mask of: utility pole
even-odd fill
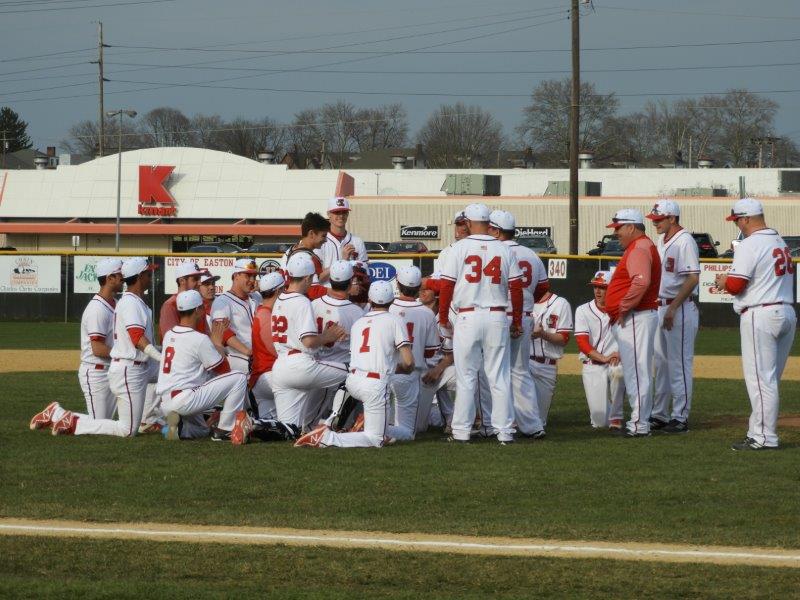
[[[572,83],[571,90],[570,123],[569,169],[570,181],[569,216],[570,254],[578,254],[579,215],[578,192],[578,169],[579,109],[580,75],[579,7],[579,0],[572,0],[571,4],[572,60]]]
[[[104,155],[105,119],[104,102],[104,82],[106,81],[104,77],[104,52],[103,23],[98,21],[98,61],[93,61],[93,64],[98,64],[99,70],[99,139],[98,150],[100,158]]]
[[[0,168],[5,169],[5,157],[7,152],[9,148],[9,144],[10,140],[6,138],[6,130],[2,130],[0,133],[2,133],[2,163],[0,164]]]

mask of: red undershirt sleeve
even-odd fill
[[[441,279],[440,282],[439,297],[439,323],[444,326],[449,326],[449,311],[455,286],[455,282],[449,280]]]
[[[133,344],[135,347],[139,342],[139,340],[143,337],[145,332],[143,328],[136,327],[132,327],[127,329],[128,333]]]
[[[516,279],[509,282],[509,286],[512,308],[512,324],[518,327],[521,326],[523,302],[523,292],[521,279]]]
[[[559,332],[562,337],[563,338],[565,343],[567,343],[569,342],[570,334],[569,332]]]
[[[436,279],[428,278],[425,283],[424,287],[428,290],[432,291],[436,293],[440,293],[441,287],[441,279]]]
[[[321,297],[325,296],[327,293],[327,287],[316,284],[313,284],[309,289],[307,293],[308,300],[314,300]]]
[[[584,334],[576,334],[575,338],[579,349],[581,352],[588,356],[590,352],[594,350],[590,342],[588,335]]]
[[[729,293],[735,296],[740,294],[744,291],[747,286],[749,282],[747,279],[741,278],[734,275],[729,275],[726,281],[725,290]]]
[[[534,290],[534,301],[537,302],[550,290],[550,286],[549,281],[543,281],[539,282]]]

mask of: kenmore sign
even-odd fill
[[[438,225],[401,225],[400,234],[401,239],[439,239],[439,229]]]

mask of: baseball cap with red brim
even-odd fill
[[[643,224],[643,216],[639,210],[627,208],[617,211],[612,219],[612,222],[605,227],[616,229],[628,224]]]
[[[220,279],[221,277],[217,275],[217,276],[211,274],[209,270],[204,270],[201,274],[199,283],[204,284],[209,282],[214,283]]]
[[[596,272],[593,277],[589,283],[589,285],[596,287],[606,287],[609,285],[612,275],[611,271],[602,270]]]
[[[180,264],[176,269],[175,275],[176,279],[184,277],[199,276],[203,274],[204,270],[199,268],[195,261],[186,261]]]
[[[646,215],[646,218],[655,221],[660,221],[670,216],[680,217],[680,209],[677,203],[671,200],[659,200],[653,207],[650,213]]]
[[[259,273],[258,267],[254,260],[247,258],[243,258],[241,259],[237,259],[234,264],[234,273],[242,273],[258,275]]]
[[[726,217],[726,221],[735,221],[739,218],[744,217],[763,215],[763,207],[760,201],[753,198],[744,198],[737,201],[731,211],[730,215]]]
[[[328,213],[349,212],[351,209],[348,199],[343,197],[337,197],[328,199]]]
[[[123,262],[121,270],[124,279],[135,276],[145,271],[153,271],[157,269],[158,265],[148,262],[147,258],[141,257],[133,257]]]

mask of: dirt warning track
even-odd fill
[[[403,534],[373,532],[237,527],[215,527],[186,524],[122,523],[95,524],[70,521],[45,521],[6,518],[0,520],[0,535],[7,535],[181,542],[207,544],[211,543],[313,546],[345,548],[371,548],[395,551],[470,554],[503,556],[555,557],[585,559],[637,560],[663,562],[729,564],[791,568],[800,568],[800,550],[639,543],[597,542],[491,537],[474,537],[409,533]]]

